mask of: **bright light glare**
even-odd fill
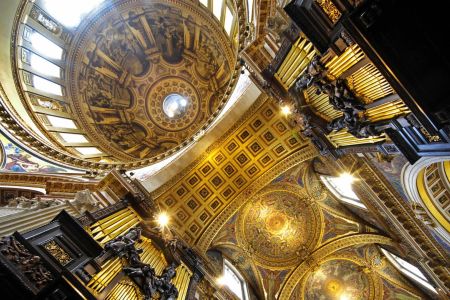
[[[241,279],[238,276],[231,268],[228,264],[229,263],[225,263],[224,266],[224,271],[222,279],[222,285],[226,285],[240,300],[244,300],[243,289],[243,283]]]
[[[320,176],[321,180],[330,191],[339,199],[344,202],[346,202],[364,209],[366,209],[366,207],[354,192],[352,188],[352,184],[356,179],[352,175],[347,173],[343,173],[338,177],[324,176]]]
[[[180,116],[185,112],[188,105],[188,100],[184,97],[179,94],[170,94],[164,99],[163,106],[163,110],[166,115],[170,118],[172,118],[176,116]]]
[[[208,0],[200,0],[201,3],[206,7],[208,7]]]
[[[352,184],[356,179],[354,176],[349,173],[345,172],[343,173],[339,176],[339,181],[340,179],[342,183]]]
[[[56,59],[62,59],[63,49],[52,42],[37,32],[35,31],[31,34],[30,39],[31,43],[34,50],[40,54],[41,54],[49,58]]]
[[[88,13],[102,2],[104,0],[75,0],[77,1],[69,0],[44,0],[44,7],[47,12],[59,22],[67,27],[76,27],[80,22],[83,16]]]
[[[216,279],[216,283],[220,286],[222,286],[226,284],[226,280],[224,276],[221,276]]]
[[[38,76],[33,76],[33,85],[36,89],[52,94],[60,96],[62,96],[62,90],[61,86],[57,84],[45,79]]]
[[[350,300],[349,296],[346,294],[342,294],[339,299],[340,300]]]
[[[33,53],[31,53],[30,62],[31,67],[37,71],[45,75],[54,77],[59,78],[60,78],[61,70],[59,67],[52,63]]]
[[[64,128],[77,129],[76,125],[75,124],[72,120],[64,118],[53,116],[48,115],[47,118],[52,126],[55,127]]]
[[[284,115],[289,115],[291,112],[291,108],[289,106],[285,105],[281,107],[281,110]]]
[[[156,222],[158,223],[159,227],[166,227],[168,225],[169,221],[169,217],[166,212],[162,212],[158,214],[156,218]]]
[[[249,22],[253,21],[251,20],[253,15],[253,4],[254,0],[247,0],[248,17]]]
[[[415,266],[411,264],[403,259],[388,251],[382,248],[381,250],[391,263],[404,274],[409,277],[416,281],[434,293],[438,294],[437,293],[436,289],[431,285],[423,273]]]

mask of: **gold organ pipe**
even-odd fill
[[[188,268],[182,263],[177,267],[177,275],[174,279],[174,283],[178,289],[179,293],[180,299],[185,299],[185,298],[187,294],[188,287],[192,274]]]
[[[337,147],[357,145],[366,144],[371,144],[379,142],[384,141],[386,137],[385,137],[384,133],[382,136],[378,137],[372,137],[360,139],[357,138],[352,135],[345,130],[342,130],[338,132],[331,132],[327,137],[334,146]]]
[[[376,107],[370,109],[366,111],[365,115],[369,120],[374,122],[384,120],[391,119],[397,116],[406,114],[410,112],[409,108],[405,105],[401,99]]]
[[[343,54],[340,55],[333,58],[327,63],[325,65],[331,75],[337,77],[344,72],[363,58],[364,54],[358,45],[354,44],[346,49]]]
[[[367,98],[372,102],[389,94],[394,93],[394,91],[390,85],[375,66],[373,64],[369,63],[348,77],[347,79],[352,85],[353,90],[358,94],[363,96]]]
[[[87,286],[100,293],[112,280],[121,270],[122,269],[122,265],[119,258],[115,258],[115,259],[108,261],[102,266],[102,270],[94,276],[91,280],[87,285]]]
[[[302,50],[299,49],[303,48],[305,43],[306,43],[306,39],[299,38],[296,42],[292,47],[290,51],[279,69],[279,74],[283,74],[286,72],[286,68],[287,68],[291,65],[292,61],[297,54]]]
[[[284,89],[288,90],[296,80],[299,76],[306,68],[308,64],[311,60],[315,53],[315,50],[312,43],[306,39],[301,37],[294,43],[289,52],[281,65],[277,71],[274,76],[280,83]]]
[[[123,209],[118,212],[99,221],[98,221],[90,226],[90,230],[91,234],[96,241],[103,245],[108,241],[114,238],[123,233],[129,229],[137,225],[141,220],[137,213],[130,207]]]
[[[307,40],[300,37],[291,49],[282,65],[282,67],[280,71],[280,74],[285,74],[289,68],[290,67],[291,67],[293,62],[305,46]]]
[[[103,243],[107,237],[109,241],[114,235],[118,235],[123,233],[129,229],[131,225],[136,225],[140,220],[132,209],[127,208],[92,225],[90,229],[100,235],[99,237]],[[87,286],[96,292],[101,293],[122,269],[122,263],[120,259],[116,258],[109,260],[102,265],[102,270],[93,276]],[[150,264],[155,270],[156,274],[161,274],[167,263],[162,252],[155,248],[150,239],[142,237],[142,242],[136,245],[143,250],[141,257],[142,262]],[[136,294],[136,286],[132,283],[120,282],[109,294],[106,299],[110,300],[131,299],[141,299],[140,294]],[[192,272],[182,263],[177,269],[177,275],[173,282],[179,291],[180,295],[179,299],[185,299]],[[125,217],[121,221],[113,222],[120,217]]]
[[[292,86],[299,76],[302,73],[306,70],[307,66],[312,59],[315,54],[314,52],[311,52],[303,59],[301,61],[298,65],[294,71],[294,72],[286,81],[287,86],[290,87]],[[312,49],[312,44],[310,44],[310,47],[305,51],[310,51],[311,47]]]
[[[288,63],[287,69],[283,74],[282,72],[282,77],[283,81],[286,81],[286,77],[290,77],[295,70],[298,65],[306,58],[307,54],[306,52],[302,50],[297,50],[299,51],[295,51],[295,57],[293,54],[293,61]],[[302,46],[303,49],[305,43],[303,43]]]

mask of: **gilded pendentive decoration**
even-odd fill
[[[371,292],[371,286],[369,276],[363,272],[360,266],[348,260],[331,260],[322,264],[317,270],[310,274],[305,284],[304,299],[353,299],[368,300],[371,293],[373,293],[373,287]]]
[[[290,184],[282,183],[267,187],[253,197],[243,209],[239,217],[237,237],[239,242],[251,253],[257,263],[263,266],[274,268],[285,268],[299,263],[318,245],[323,229],[323,217],[317,204],[311,201],[304,190]]]
[[[72,260],[71,256],[54,240],[52,240],[42,245],[44,249],[56,259],[60,264],[64,266],[71,262]]]
[[[208,11],[188,1],[175,1],[161,0],[159,1],[125,1],[113,7],[108,7],[100,11],[97,17],[91,22],[81,24],[74,39],[74,52],[69,54],[67,79],[70,84],[68,91],[77,120],[91,139],[95,141],[107,155],[111,155],[113,160],[126,161],[156,157],[172,149],[188,140],[212,118],[221,106],[223,97],[230,80],[235,58],[231,42],[219,23],[213,20]],[[171,94],[183,99],[178,105],[183,107],[182,113],[172,115],[164,110],[165,100]]]

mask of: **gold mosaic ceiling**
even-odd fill
[[[111,155],[114,159],[126,161],[157,156],[177,146],[197,132],[217,110],[231,76],[234,56],[229,40],[219,23],[214,21],[209,12],[190,5],[189,1],[126,1],[119,5],[101,12],[97,18],[81,27],[76,37],[72,53],[70,53],[68,79],[70,83],[69,93],[76,118],[91,140],[95,140],[104,152]],[[185,110],[174,116],[164,112],[163,106],[165,98],[172,94],[184,97]]]
[[[278,184],[264,189],[253,198],[249,202],[242,211],[238,221],[239,225],[237,235],[238,242],[244,245],[253,255],[258,264],[268,267],[282,268],[292,266],[300,262],[316,247],[320,240],[323,222],[318,206],[312,202],[304,190],[288,184]]]

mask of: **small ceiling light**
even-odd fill
[[[161,227],[162,228],[167,226],[169,222],[169,217],[167,213],[166,212],[162,212],[158,214],[156,218],[156,222],[158,223],[159,227]]]
[[[350,297],[346,294],[342,294],[339,299],[340,300],[350,300]]]
[[[350,184],[354,182],[356,179],[353,175],[347,172],[343,172],[345,173],[342,173],[339,177],[340,180],[344,183]]]
[[[291,108],[289,106],[285,105],[281,107],[281,110],[283,114],[287,116],[288,115],[291,113]]]
[[[226,280],[224,276],[221,276],[216,279],[216,283],[220,286],[224,286],[226,284]]]

